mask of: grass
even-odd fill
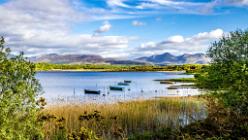
[[[44,130],[46,135],[46,139],[53,139],[54,135],[62,135],[61,132],[64,132],[64,135],[68,135],[74,132],[79,132],[81,128],[86,128],[93,131],[89,134],[95,134],[102,139],[114,139],[118,138],[120,139],[127,138],[134,134],[139,133],[150,131],[156,131],[166,127],[177,128],[199,119],[203,119],[205,116],[204,101],[195,97],[179,98],[181,97],[175,97],[173,98],[160,98],[151,100],[141,101],[134,101],[122,103],[110,104],[91,104],[71,105],[53,106],[46,108],[44,111],[43,109],[44,119],[47,119]]]
[[[171,81],[160,81],[160,84],[173,84],[173,82]]]
[[[192,84],[188,85],[186,84],[182,84],[184,85],[173,85],[168,87],[167,89],[179,89],[188,88],[193,89],[197,89],[196,85]]]
[[[168,83],[179,82],[185,82],[183,83],[191,82],[189,83],[194,82],[196,82],[196,79],[194,78],[178,78],[174,79],[158,79],[154,81],[159,81],[163,83],[167,83],[166,84]]]

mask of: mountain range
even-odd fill
[[[38,63],[39,62],[53,63],[60,64],[125,64],[146,65],[150,65],[154,64],[159,65],[180,64],[205,64],[209,62],[209,58],[204,54],[203,53],[189,54],[185,54],[177,56],[173,55],[170,53],[166,52],[166,53],[144,57],[142,57],[130,60],[127,59],[105,58],[99,55],[95,55],[75,54],[62,55],[58,54],[49,54],[32,57],[29,58],[30,61]]]
[[[147,57],[142,57],[135,59],[141,62],[149,62],[155,64],[162,64],[160,65],[169,64],[204,64],[209,63],[210,59],[204,54],[203,53],[189,54],[185,54],[177,56],[173,55],[169,53],[165,53],[158,55],[154,55]]]

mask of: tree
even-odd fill
[[[38,115],[38,111],[41,109],[37,101],[37,96],[41,91],[41,87],[39,83],[35,78],[35,65],[30,62],[26,61],[24,57],[23,58],[23,53],[15,57],[10,57],[10,49],[4,47],[4,39],[2,36],[0,39],[0,139],[5,140],[31,140],[42,139],[41,122],[37,122]]]
[[[244,31],[238,30],[239,31],[232,32],[227,36],[225,36],[217,42],[214,42],[211,46],[208,51],[208,55],[212,61],[209,67],[199,75],[197,76],[198,82],[200,86],[214,90],[214,95],[225,105],[239,112],[239,113],[248,115],[248,30]]]

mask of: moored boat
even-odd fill
[[[120,83],[116,83],[120,86],[128,86],[129,84],[130,83],[122,82],[118,82]]]
[[[124,89],[124,87],[116,86],[109,86],[109,89],[112,90],[123,91]]]
[[[124,83],[131,83],[133,81],[129,80],[124,80]]]
[[[100,90],[96,90],[86,89],[84,91],[85,94],[100,94],[102,92]]]

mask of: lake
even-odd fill
[[[182,96],[195,95],[200,93],[197,89],[184,89],[170,90],[166,88],[171,85],[165,85],[153,80],[158,79],[185,78],[190,78],[194,75],[185,75],[181,72],[38,72],[36,77],[40,82],[43,88],[44,93],[42,95],[49,103],[66,102],[71,103],[75,102],[90,103],[108,103],[124,101],[140,99],[147,99],[156,97],[173,96]],[[125,80],[130,80],[132,81],[129,86],[125,87],[125,91],[110,91],[109,88],[110,85],[117,85],[118,82],[122,82]],[[94,95],[84,94],[84,89],[96,89],[101,90],[101,95]]]

